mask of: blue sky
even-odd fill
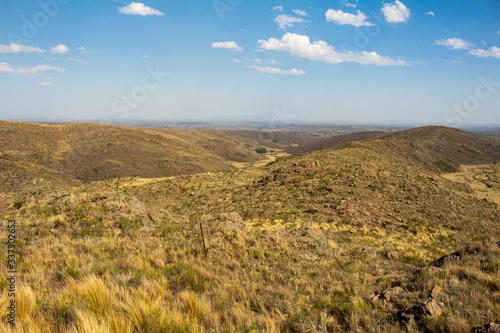
[[[393,124],[467,126],[500,123],[500,2],[495,0],[461,1],[365,1],[361,0],[305,1],[218,0],[214,1],[121,1],[69,0],[13,1],[0,0],[0,119],[9,120],[130,122],[143,120],[169,122],[190,121],[250,121],[281,125],[292,123],[327,124]]]

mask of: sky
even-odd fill
[[[0,119],[21,121],[162,122],[261,122],[273,126],[293,124],[376,124],[440,125],[461,127],[500,124],[500,0],[459,1],[455,0],[425,1],[420,0],[384,1],[342,0],[279,1],[269,0],[170,0],[149,0],[142,2],[103,0],[64,0],[16,1],[0,0]]]

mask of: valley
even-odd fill
[[[49,129],[76,139],[66,141],[52,134],[51,139],[21,134],[17,124],[2,124],[2,193],[0,197],[1,227],[3,232],[9,220],[17,221],[17,327],[27,332],[469,332],[500,322],[500,215],[498,210],[500,185],[500,141],[452,128],[430,126],[389,133],[313,139],[278,133],[268,134],[198,130],[151,130],[86,124],[70,129],[58,125]],[[5,319],[8,299],[6,278],[0,277],[0,313]],[[174,162],[160,170],[158,164],[163,158],[182,162],[182,167]],[[0,233],[0,253],[5,256],[6,234]],[[14,332],[6,322],[0,322],[0,330]],[[205,258],[200,225],[203,229],[207,254]],[[258,147],[267,147],[268,153],[255,153]],[[6,260],[1,260],[0,271],[6,271]],[[7,181],[16,173],[18,182]],[[88,173],[98,165],[99,172]]]

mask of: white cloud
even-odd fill
[[[42,81],[40,84],[44,86],[55,86],[55,83],[50,81]]]
[[[487,50],[478,49],[474,49],[470,50],[470,54],[480,58],[491,58],[500,59],[500,48],[494,46]]]
[[[258,40],[259,47],[264,50],[270,50],[287,52],[292,55],[316,61],[321,61],[336,64],[344,62],[352,62],[364,64],[403,66],[411,66],[408,62],[401,60],[397,60],[381,56],[374,52],[355,52],[351,51],[337,52],[334,47],[321,40],[310,43],[309,36],[287,33],[281,39],[271,38],[268,40]]]
[[[79,63],[88,63],[90,62],[85,60],[79,59],[80,58],[75,59],[71,57],[67,57],[69,58],[66,58],[66,60]]]
[[[344,25],[349,24],[357,27],[364,26],[373,26],[373,24],[366,21],[367,17],[365,14],[358,10],[356,15],[350,14],[351,13],[346,13],[341,10],[337,10],[329,9],[325,14],[327,22],[334,22],[340,25]]]
[[[462,49],[468,49],[471,45],[468,41],[457,38],[450,38],[446,39],[436,40],[435,43],[436,45],[447,46],[448,48],[457,50]]]
[[[12,68],[9,64],[4,62],[0,62],[0,73],[2,72],[7,73],[11,73],[23,75],[33,75],[42,73],[51,70],[56,71],[61,73],[65,71],[63,68],[47,65],[46,64],[33,67],[18,67]]]
[[[274,59],[270,59],[268,62],[272,64],[277,64],[278,62]]]
[[[255,57],[254,62],[258,64],[262,64],[263,62],[261,59],[257,58],[256,59]]]
[[[232,51],[241,51],[242,49],[240,46],[239,47],[235,41],[225,41],[223,42],[216,42],[212,43],[211,47],[214,48],[221,48],[228,49]]]
[[[63,54],[68,52],[69,50],[70,49],[66,46],[62,44],[58,44],[57,46],[51,48],[50,51],[53,54]]]
[[[250,68],[251,68],[263,73],[279,74],[284,75],[304,75],[305,71],[298,69],[293,68],[293,69],[288,70],[284,70],[279,68],[273,67],[262,67],[255,65],[250,65],[245,67]]]
[[[346,0],[341,0],[341,3],[346,6],[349,7],[357,8],[357,4],[358,0],[352,0],[352,2],[350,2]]]
[[[145,53],[144,58],[148,59],[146,58],[149,58],[149,56],[150,55],[146,54]]]
[[[238,59],[233,59],[233,62],[237,63],[241,63],[242,62]]]
[[[275,10],[284,11],[283,7],[281,6],[276,6],[274,7],[273,8],[273,12]]]
[[[426,15],[435,16],[435,13],[432,11],[428,11],[430,12],[425,13]]]
[[[306,22],[301,18],[300,18],[289,16],[284,14],[280,14],[282,15],[277,16],[274,20],[278,25],[280,29],[286,30],[286,27],[293,27],[295,22],[296,23],[301,23]]]
[[[411,14],[410,10],[401,2],[398,0],[396,0],[394,4],[384,3],[382,10],[385,20],[389,23],[399,23],[406,22],[409,18]]]
[[[463,64],[465,63],[461,60],[451,60],[452,63],[457,64]]]
[[[500,34],[500,30],[496,33],[499,34]]]
[[[151,15],[164,16],[164,13],[160,11],[144,5],[143,3],[137,2],[133,2],[128,5],[124,7],[118,7],[118,9],[121,14],[146,16]]]
[[[295,9],[292,11],[297,15],[303,16],[307,16],[308,15],[306,11],[305,10],[301,10]]]
[[[87,54],[95,54],[98,52],[94,50],[89,50],[82,46],[81,47],[77,47],[77,50],[80,50],[82,53]]]
[[[4,45],[0,44],[0,53],[30,53],[34,52],[39,53],[43,53],[47,51],[41,49],[37,47],[34,47],[12,43],[9,45]]]

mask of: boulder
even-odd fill
[[[422,320],[425,316],[437,317],[442,314],[442,309],[434,299],[430,298],[416,306],[408,307],[398,313],[398,316],[401,322],[408,323],[412,319],[418,322]]]
[[[399,253],[396,251],[390,251],[386,253],[386,257],[391,260],[398,260],[399,258]]]
[[[419,277],[422,274],[434,274],[441,270],[440,269],[440,268],[433,266],[426,266],[414,272],[415,277]]]
[[[500,325],[492,322],[490,323],[482,326],[474,327],[471,332],[472,333],[500,333]]]

